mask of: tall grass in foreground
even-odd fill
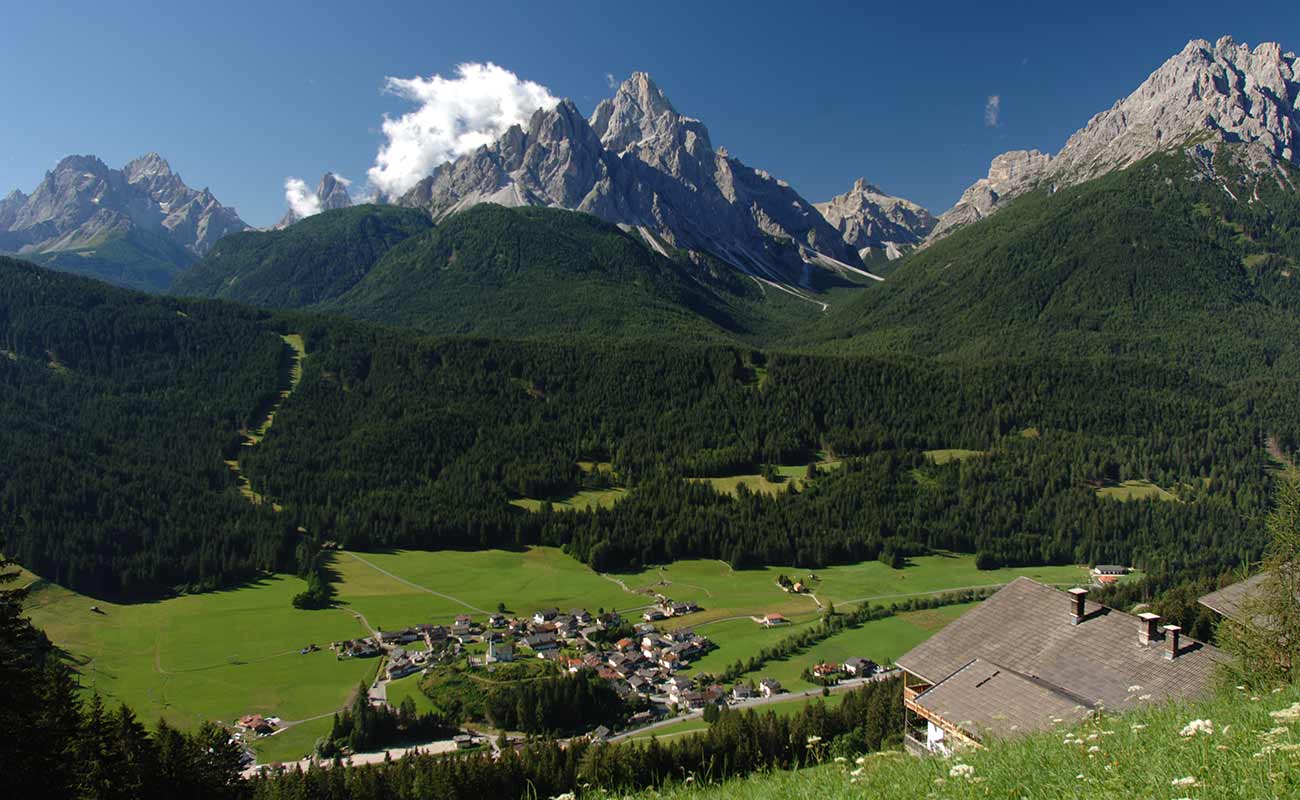
[[[830,760],[821,766],[800,771],[767,773],[715,786],[684,784],[640,796],[679,800],[765,800],[769,798],[916,800],[923,798],[1025,798],[1029,800],[1065,798],[1239,798],[1246,800],[1300,797],[1300,688],[1253,694],[1239,688],[1204,703],[1162,705],[1038,735],[991,744],[987,748],[948,758],[917,758],[895,751],[842,761]]]

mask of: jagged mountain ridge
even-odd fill
[[[347,208],[353,206],[353,200],[348,190],[348,183],[341,179],[332,172],[326,172],[319,181],[314,194],[317,204],[317,212]],[[287,227],[303,219],[294,209],[289,208],[276,227],[280,229]]]
[[[0,202],[0,248],[20,253],[57,251],[89,246],[113,234],[136,228],[160,235],[197,256],[203,256],[225,233],[248,228],[233,208],[223,206],[208,189],[192,190],[159,154],[151,152],[126,164],[121,170],[111,169],[94,155],[66,156],[29,196],[17,190]]]
[[[587,120],[569,99],[535,113],[526,127],[514,126],[495,142],[445,164],[399,199],[399,204],[423,208],[439,219],[479,203],[490,202],[508,206],[541,205],[588,212],[639,233],[651,247],[666,255],[674,248],[713,256],[765,283],[810,299],[818,288],[844,280],[835,273],[867,276],[857,253],[815,207],[786,183],[731,157],[724,148],[714,149],[706,127],[700,121],[680,114],[649,76],[638,71],[620,86],[613,98],[602,101]]]
[[[1278,162],[1300,163],[1300,114],[1295,106],[1300,90],[1300,58],[1275,43],[1262,43],[1253,49],[1226,36],[1213,44],[1201,39],[1193,40],[1150,75],[1133,93],[1097,115],[1071,137],[1055,157],[1033,150],[1010,151],[994,158],[988,174],[967,189],[955,206],[941,216],[930,238],[936,239],[959,227],[988,216],[1011,199],[1039,186],[1054,188],[1081,183],[1129,165],[1163,150],[1206,142],[1249,144],[1252,158],[1266,170]]]
[[[890,195],[860,177],[850,190],[825,202],[814,204],[826,220],[840,231],[845,241],[857,250],[863,260],[880,251],[891,261],[901,256],[906,249],[921,242],[935,226],[936,219],[927,209],[907,199]]]

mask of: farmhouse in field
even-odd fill
[[[904,673],[905,743],[911,751],[949,753],[958,748],[976,746],[986,737],[1049,729],[1054,725],[1076,722],[1101,710],[1124,711],[1150,702],[1197,697],[1211,686],[1215,665],[1225,657],[1215,647],[1182,637],[1178,626],[1160,626],[1157,614],[1130,615],[1086,600],[1087,589],[1078,588],[1063,592],[1022,576],[897,660]]]
[[[787,624],[788,620],[782,615],[778,613],[772,613],[764,616],[760,623],[766,627],[772,627]]]
[[[1120,578],[1128,574],[1130,570],[1125,566],[1106,564],[1100,564],[1093,567],[1091,571],[1091,575],[1096,583],[1103,585],[1109,584],[1117,582]]]
[[[782,693],[784,690],[781,684],[778,680],[771,678],[764,678],[759,683],[759,690],[763,697],[770,697]]]

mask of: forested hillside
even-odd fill
[[[1246,151],[1225,144],[1195,160],[1180,152],[1151,157],[1123,171],[1053,193],[1041,190],[1022,197],[991,218],[965,228],[907,259],[884,285],[831,312],[817,325],[814,337],[836,351],[909,352],[966,361],[1000,357],[1120,357],[1172,363],[1225,379],[1264,375],[1285,378],[1300,369],[1300,274],[1300,178],[1285,165],[1263,173],[1245,168]]]
[[[639,238],[588,214],[545,208],[506,208],[485,203],[462,212],[434,226],[421,211],[385,206],[364,206],[324,212],[280,231],[250,232],[225,237],[205,260],[178,281],[173,293],[231,299],[265,307],[321,310],[436,334],[523,337],[669,338],[681,336],[727,339],[746,337],[768,339],[790,333],[796,324],[813,320],[821,307],[757,283],[708,257],[661,256]]]
[[[274,394],[284,346],[260,312],[219,303],[192,303],[156,299],[0,257],[0,419],[0,525],[4,554],[59,582],[99,595],[155,594],[173,587],[209,588],[271,568],[290,567],[294,542],[284,536],[280,520],[249,505],[238,493],[221,455],[238,444],[238,432]]]
[[[171,289],[171,294],[222,298],[269,308],[298,308],[333,299],[357,284],[389,249],[402,240],[431,228],[429,217],[420,211],[392,206],[362,205],[318,214],[278,231],[247,231],[225,236],[200,263],[180,276]]]

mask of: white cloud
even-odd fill
[[[612,73],[606,73],[605,78],[607,84],[610,89],[615,89],[618,85],[618,81]]]
[[[1000,95],[991,95],[987,97],[984,113],[984,122],[987,127],[997,127],[999,123],[1000,108],[1001,100]]]
[[[387,141],[381,145],[367,176],[373,188],[390,196],[401,194],[432,172],[436,166],[496,140],[512,125],[524,124],[538,108],[552,109],[559,101],[543,85],[521,79],[510,71],[491,63],[465,63],[456,67],[456,77],[450,78],[434,75],[428,78],[386,78],[385,91],[419,104],[417,109],[395,118],[384,116],[382,132]]]
[[[290,177],[285,180],[284,187],[286,201],[291,211],[299,218],[305,218],[321,212],[321,201],[302,179]]]
[[[350,187],[353,182],[336,171],[331,172],[337,182],[341,184],[346,188]]]

